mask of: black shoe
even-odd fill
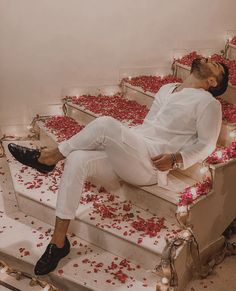
[[[35,266],[34,271],[35,275],[43,275],[47,274],[52,271],[57,267],[59,261],[68,254],[69,254],[70,250],[70,243],[66,236],[64,247],[58,248],[55,244],[51,243],[48,245],[44,253],[38,261]]]
[[[11,143],[7,145],[10,152],[16,160],[27,166],[29,166],[37,170],[42,173],[47,173],[51,171],[55,168],[55,165],[50,166],[43,164],[38,161],[38,159],[40,156],[40,151],[37,149],[32,149],[25,147],[12,143]]]

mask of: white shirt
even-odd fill
[[[172,93],[177,84],[167,84],[162,87],[155,96],[153,104],[142,125],[138,126],[134,130],[142,135],[152,158],[159,154],[172,153],[180,152],[183,159],[183,168],[185,169],[206,158],[214,151],[221,128],[222,118],[221,104],[208,92],[203,89],[185,88],[178,92]]]

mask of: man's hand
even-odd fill
[[[173,160],[171,154],[162,154],[155,157],[151,158],[155,167],[160,171],[167,171],[171,169],[172,169],[173,164]]]

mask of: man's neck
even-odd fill
[[[208,88],[206,82],[204,80],[200,80],[196,78],[193,74],[190,74],[183,82],[180,86],[179,89],[180,90],[184,88],[192,88],[208,90]]]

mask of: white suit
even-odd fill
[[[152,106],[142,125],[132,128],[128,128],[118,121],[110,117],[100,117],[89,124],[80,132],[67,141],[62,142],[59,146],[59,150],[66,158],[65,166],[59,189],[57,204],[56,215],[63,219],[73,219],[80,200],[83,184],[86,179],[92,179],[102,184],[108,184],[119,188],[119,181],[123,180],[134,185],[149,185],[158,183],[158,172],[153,165],[151,158],[159,154],[180,152],[183,158],[183,167],[187,168],[199,161],[205,159],[214,149],[220,132],[222,116],[220,103],[203,89],[185,88],[179,92],[172,93],[177,84],[169,84],[162,87],[156,95]]]

